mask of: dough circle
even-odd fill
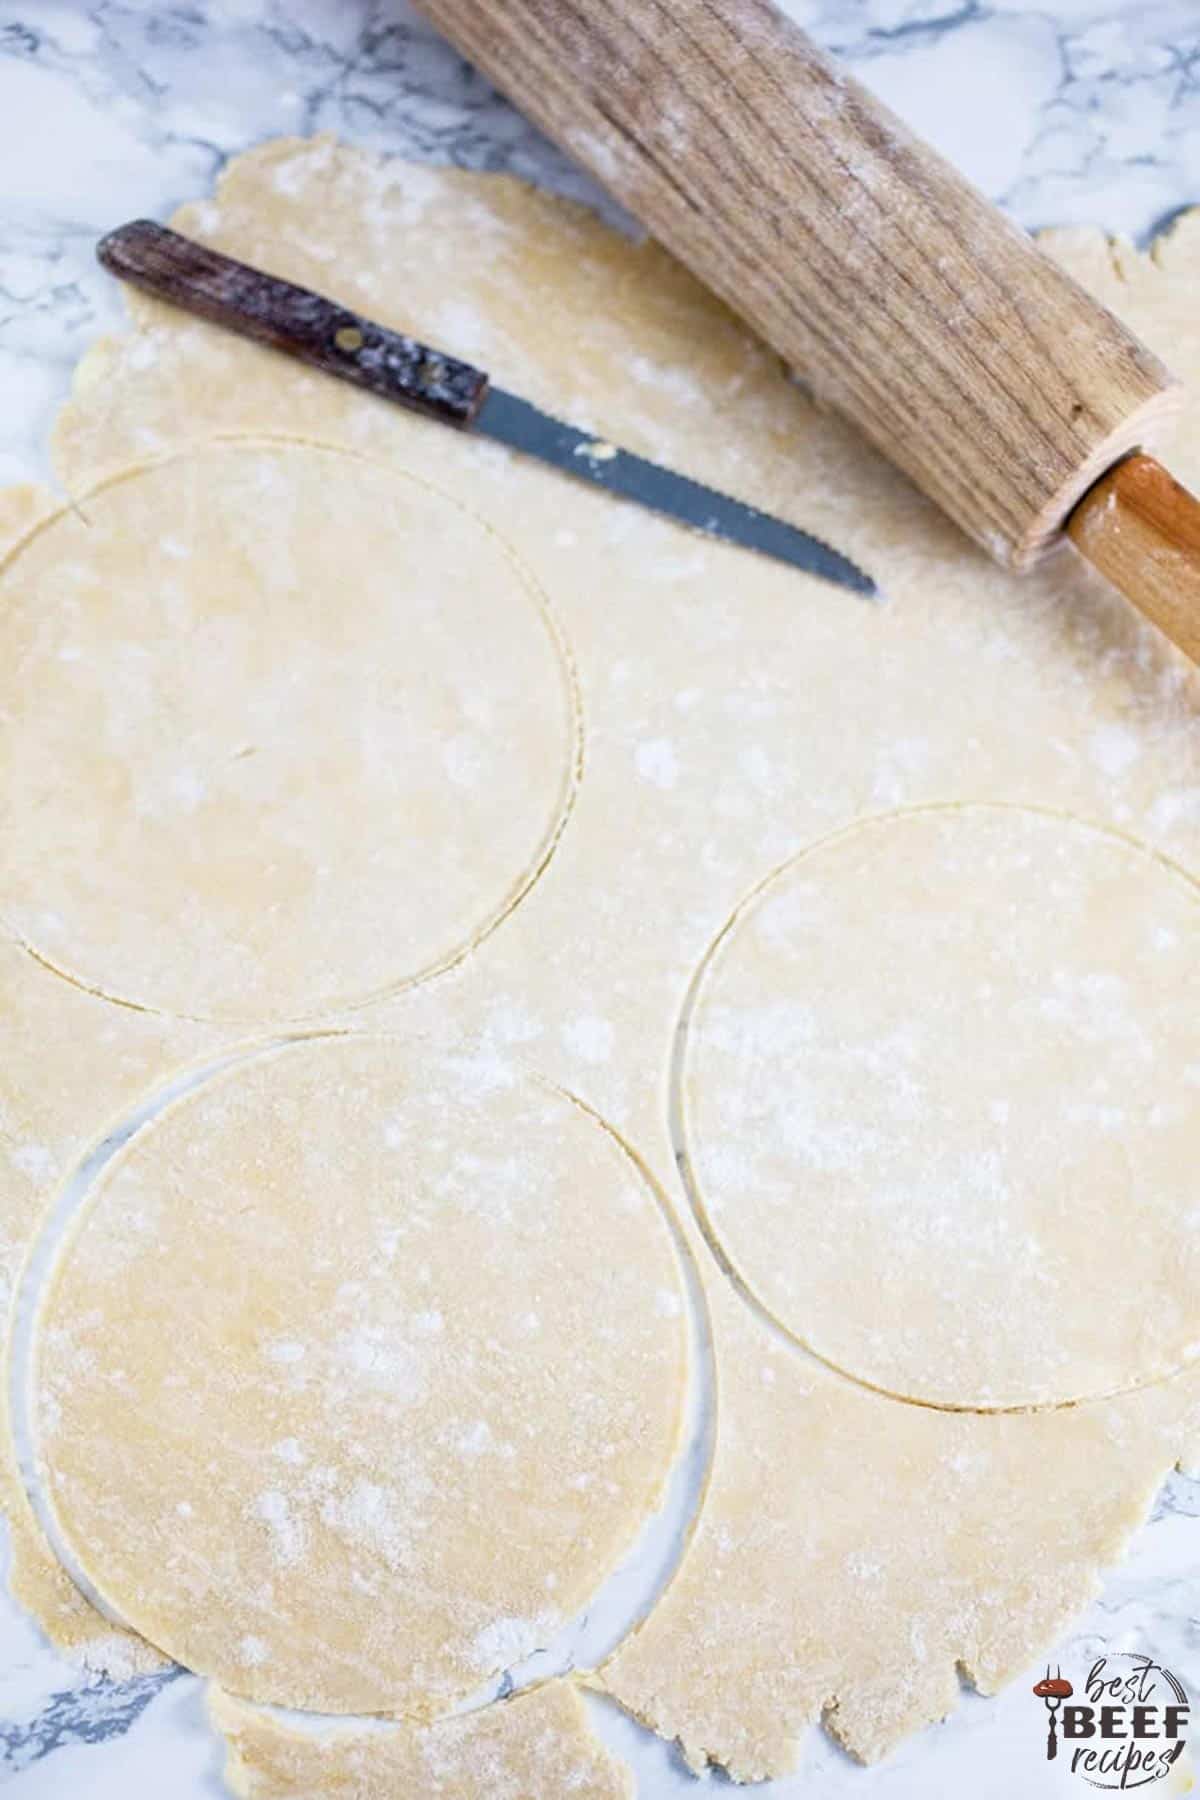
[[[579,750],[574,685],[564,648],[538,591],[496,533],[428,484],[340,449],[265,438],[194,448],[106,481],[25,539],[0,575],[0,836],[4,843],[0,909],[13,933],[61,973],[110,997],[164,1012],[245,1022],[316,1016],[407,984],[457,959],[513,906],[546,862],[570,805]]]
[[[673,1237],[658,1197],[630,1155],[595,1117],[556,1089],[484,1056],[437,1060],[388,1038],[328,1037],[295,1042],[240,1063],[169,1105],[105,1169],[58,1261],[44,1303],[34,1352],[35,1417],[45,1490],[60,1548],[118,1617],[184,1665],[253,1700],[333,1713],[437,1713],[540,1645],[589,1601],[659,1499],[678,1439],[686,1380],[684,1289]]]
[[[1200,896],[1191,881],[1156,855],[1113,833],[1039,810],[977,804],[906,811],[863,822],[801,854],[761,885],[739,909],[703,964],[685,1037],[678,1107],[694,1201],[727,1264],[778,1323],[830,1365],[874,1388],[934,1405],[986,1409],[1065,1403],[1145,1384],[1200,1355],[1200,1261],[1194,1147],[1200,1092]]]

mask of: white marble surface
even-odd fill
[[[92,334],[118,319],[112,288],[93,266],[92,243],[102,228],[139,213],[158,215],[208,187],[228,154],[277,133],[327,129],[386,152],[502,168],[594,200],[594,190],[421,24],[402,0],[175,0],[3,0],[0,24],[0,481],[46,474],[45,437],[74,361]],[[1026,225],[1094,220],[1142,241],[1182,206],[1200,201],[1200,6],[1187,0],[789,0],[794,15]],[[126,1691],[87,1690],[6,1601],[0,1600],[0,1778],[23,1800],[210,1800],[223,1793],[216,1747],[204,1726],[198,1684],[188,1677]],[[990,1703],[969,1695],[949,1722],[904,1746],[885,1766],[863,1773],[814,1732],[797,1778],[770,1788],[771,1795],[892,1800],[955,1794],[986,1800],[1083,1792],[1079,1779],[1041,1760],[1041,1720],[1025,1685]],[[1200,1699],[1200,1484],[1176,1477],[1092,1609],[1054,1654],[1072,1671],[1100,1648],[1145,1650],[1167,1663]],[[718,1775],[699,1785],[681,1772],[670,1751],[612,1712],[597,1708],[597,1727],[636,1766],[639,1796],[661,1800],[725,1786]]]

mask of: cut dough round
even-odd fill
[[[974,805],[902,812],[861,824],[797,857],[749,896],[706,959],[686,1037],[682,1125],[696,1201],[726,1260],[768,1312],[816,1355],[863,1383],[930,1404],[984,1409],[1075,1401],[1146,1383],[1200,1355],[1200,1256],[1194,1147],[1200,1092],[1200,897],[1191,881],[1146,849],[1073,819],[1013,807]]]
[[[456,960],[510,909],[543,867],[569,806],[579,746],[573,686],[562,645],[537,590],[494,532],[428,485],[342,450],[269,439],[215,444],[132,470],[89,493],[31,534],[0,576],[0,832],[4,845],[0,908],[13,932],[54,968],[108,996],[161,1011],[241,1021],[304,1017],[371,998]]]
[[[686,1377],[683,1285],[669,1223],[648,1181],[611,1133],[571,1098],[490,1058],[431,1059],[387,1038],[332,1037],[295,1043],[239,1064],[164,1110],[106,1169],[61,1257],[43,1307],[35,1363],[37,1423],[47,1496],[61,1549],[118,1617],[188,1667],[254,1700],[329,1712],[436,1713],[544,1642],[591,1599],[661,1495],[679,1433]]]

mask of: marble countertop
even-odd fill
[[[398,0],[0,0],[0,384],[0,482],[46,476],[46,436],[75,361],[92,337],[121,318],[112,284],[95,269],[92,247],[101,230],[135,214],[163,216],[180,200],[207,192],[227,156],[270,135],[327,130],[388,153],[503,169],[602,205],[597,191]],[[1192,0],[787,0],[794,16],[1025,226],[1094,221],[1142,242],[1200,195],[1200,13]],[[198,1683],[185,1676],[107,1687],[89,1684],[48,1650],[28,1622],[0,1596],[0,1776],[22,1800],[211,1800],[225,1793]],[[987,1800],[1083,1792],[1077,1778],[1044,1763],[1025,1685],[990,1702],[968,1694],[951,1720],[907,1744],[882,1767],[861,1772],[815,1732],[796,1778],[759,1791],[773,1796],[905,1800],[947,1793]],[[1092,1608],[1053,1655],[1074,1669],[1101,1650],[1144,1650],[1165,1663],[1200,1697],[1200,1483],[1173,1476],[1122,1566],[1110,1574]],[[635,1766],[642,1800],[667,1800],[727,1784],[692,1782],[665,1747],[613,1712],[596,1707],[596,1728]]]

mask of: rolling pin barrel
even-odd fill
[[[821,400],[841,412],[1000,562],[1025,568],[1059,535],[1077,502],[1125,453],[1141,446],[1172,399],[1173,378],[1125,328],[861,87],[843,75],[767,0],[419,0],[431,19],[517,103],[798,370]]]

